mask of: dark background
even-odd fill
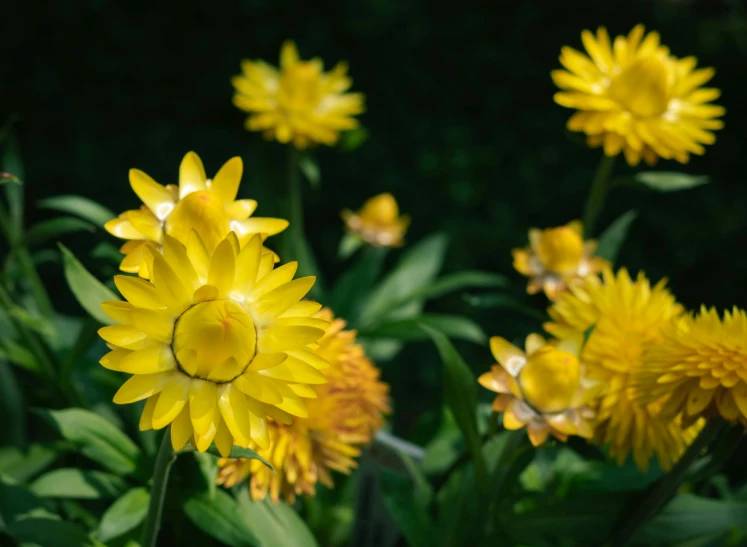
[[[586,148],[564,131],[569,111],[553,103],[554,86],[550,78],[563,44],[581,48],[580,30],[605,24],[613,35],[627,32],[639,21],[659,33],[676,56],[697,55],[700,66],[716,66],[717,74],[711,84],[722,89],[726,128],[718,133],[718,142],[686,166],[662,161],[656,169],[711,175],[713,184],[678,193],[658,194],[635,189],[616,190],[601,218],[602,228],[628,209],[640,212],[618,262],[635,271],[644,268],[652,279],[668,276],[675,293],[689,308],[705,303],[725,307],[745,304],[747,189],[745,178],[745,62],[747,55],[747,12],[743,3],[727,1],[521,2],[441,2],[378,0],[347,2],[238,1],[232,2],[89,1],[23,2],[4,3],[0,23],[0,121],[17,114],[16,132],[26,165],[27,213],[31,224],[47,215],[32,204],[44,196],[71,193],[85,195],[118,212],[139,205],[127,182],[127,170],[137,166],[162,183],[176,182],[179,162],[188,149],[197,151],[211,176],[227,158],[240,154],[246,162],[241,196],[259,198],[258,216],[275,214],[283,185],[283,148],[243,129],[244,115],[232,105],[230,77],[238,73],[241,58],[262,58],[276,65],[282,40],[295,38],[303,57],[321,56],[329,68],[339,60],[348,60],[355,90],[367,94],[367,112],[360,118],[370,135],[362,147],[350,153],[324,148],[316,154],[323,176],[320,190],[306,189],[306,228],[326,276],[333,279],[342,269],[335,252],[343,229],[338,212],[345,207],[357,208],[369,195],[390,190],[413,220],[408,242],[440,229],[452,237],[445,270],[484,269],[509,274],[519,295],[525,282],[511,268],[510,249],[525,244],[528,227],[558,225],[579,217],[600,152]],[[434,310],[470,313],[491,335],[524,336],[528,326],[509,311],[472,311],[456,296],[436,304]],[[78,313],[55,264],[42,271],[63,310]],[[102,235],[72,237],[70,243],[83,257]],[[490,360],[486,349],[470,349],[473,364]],[[633,172],[618,161],[617,174]],[[542,308],[543,296],[528,300]]]

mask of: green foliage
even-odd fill
[[[98,538],[105,542],[122,535],[128,532],[139,525],[144,519],[147,513],[150,496],[149,492],[144,487],[138,487],[130,490],[119,497],[102,515],[98,530]]]
[[[117,217],[112,211],[96,202],[82,196],[70,195],[61,195],[46,198],[41,200],[37,204],[38,207],[57,211],[74,215],[100,228],[107,222]]]
[[[710,181],[708,176],[697,176],[676,172],[654,171],[638,172],[634,177],[635,181],[651,189],[661,192],[669,192],[689,189],[706,184]]]
[[[101,302],[120,300],[117,296],[93,276],[64,245],[58,244],[63,257],[65,277],[71,290],[82,307],[92,316],[100,322],[106,325],[114,323],[102,310]]]

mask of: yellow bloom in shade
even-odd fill
[[[548,312],[554,321],[545,326],[547,331],[559,337],[589,335],[581,354],[582,361],[587,365],[589,377],[600,382],[602,389],[596,408],[595,439],[602,444],[609,444],[610,454],[621,464],[631,452],[639,468],[646,469],[651,456],[655,453],[663,468],[668,469],[680,456],[696,435],[702,424],[684,427],[680,420],[672,420],[660,413],[665,397],[646,403],[639,401],[633,382],[634,375],[642,368],[642,355],[646,348],[660,341],[668,324],[682,313],[682,308],[665,286],[665,279],[652,287],[642,272],[634,282],[624,268],[615,275],[607,268],[602,277],[587,277],[581,284],[571,287],[571,292],[562,294]]]
[[[720,96],[719,89],[701,87],[716,74],[713,68],[696,69],[696,57],[677,58],[671,55],[668,48],[661,44],[658,32],[651,32],[644,36],[644,26],[638,25],[626,36],[617,36],[612,43],[605,27],[600,27],[595,35],[586,29],[581,35],[586,54],[569,47],[562,47],[560,61],[566,70],[552,70],[552,79],[562,91],[555,94],[555,103],[578,110],[568,121],[568,129],[585,133],[590,147],[602,146],[607,157],[623,152],[629,165],[637,165],[642,158],[650,165],[656,164],[657,158],[672,159],[687,164],[690,154],[703,155],[705,146],[715,143],[714,131],[723,128],[723,122],[717,119],[725,114],[724,107],[708,104]]]
[[[341,215],[349,232],[371,245],[385,247],[398,247],[404,244],[404,236],[410,224],[410,217],[406,215],[400,216],[398,204],[393,196],[388,193],[383,193],[373,197],[366,201],[361,209],[357,213],[347,209],[342,211]]]
[[[603,259],[594,255],[597,245],[595,241],[583,241],[583,226],[580,221],[573,221],[564,226],[541,230],[537,229],[530,229],[529,234],[530,245],[525,248],[513,250],[514,268],[520,273],[530,278],[527,288],[528,294],[535,294],[542,290],[550,300],[555,300],[560,292],[567,290],[569,285],[577,282],[587,276],[599,274],[608,263]]]
[[[291,143],[302,149],[317,143],[332,145],[337,142],[340,132],[357,128],[359,122],[353,117],[364,112],[364,94],[347,92],[353,83],[347,75],[347,65],[339,62],[330,72],[324,73],[322,60],[317,58],[307,61],[300,60],[296,45],[291,41],[286,41],[281,48],[279,69],[260,61],[243,60],[241,64],[242,74],[231,79],[236,92],[232,101],[241,110],[250,113],[245,125],[249,131],[262,131],[267,139],[274,139],[281,143]]]
[[[664,331],[662,340],[648,349],[643,358],[645,365],[636,377],[636,385],[643,400],[647,401],[670,395],[662,410],[662,414],[671,418],[681,414],[685,422],[692,423],[702,416],[711,418],[719,414],[726,420],[734,421],[738,419],[747,425],[747,314],[742,310],[735,308],[730,312],[725,310],[722,320],[716,310],[702,307],[698,315],[688,315],[672,323]]]
[[[479,377],[479,384],[499,394],[493,402],[493,410],[503,413],[503,422],[506,429],[515,430],[526,426],[531,443],[535,446],[543,444],[550,434],[564,443],[570,434],[588,438],[593,436],[592,420],[595,414],[588,405],[596,393],[595,383],[586,379],[584,366],[579,359],[581,337],[548,342],[536,333],[527,337],[524,352],[501,337],[494,337],[490,339],[491,350],[498,363],[488,372]]]
[[[303,399],[317,395],[310,386],[328,381],[322,371],[329,363],[312,351],[330,323],[314,316],[321,305],[301,300],[314,284],[313,276],[293,280],[298,263],[289,263],[275,269],[273,254],[262,250],[261,237],[255,234],[240,251],[238,235],[231,231],[212,253],[196,231],[190,232],[186,245],[167,235],[163,238],[163,254],[148,248],[150,281],[128,276],[114,276],[115,283],[127,301],[105,302],[102,308],[119,324],[102,328],[99,333],[112,351],[100,360],[107,369],[132,374],[115,395],[114,402],[120,405],[146,400],[140,423],[141,430],[158,429],[171,425],[171,442],[177,451],[189,441],[200,451],[204,451],[214,442],[222,455],[229,455],[232,445],[269,447],[268,417],[282,423],[291,423],[293,416],[306,418],[309,414]]]
[[[241,157],[235,157],[226,162],[212,179],[208,179],[199,156],[193,152],[188,152],[182,160],[179,171],[179,185],[160,185],[141,170],[130,169],[129,177],[132,188],[144,204],[140,209],[127,211],[107,223],[104,227],[114,236],[129,240],[121,249],[125,256],[120,266],[121,270],[147,279],[150,275],[146,266],[149,261],[149,249],[160,249],[164,236],[168,235],[185,244],[191,231],[195,230],[201,237],[210,252],[233,230],[236,234],[242,247],[254,234],[261,234],[263,240],[282,231],[289,225],[285,219],[251,217],[258,203],[251,199],[235,200],[243,170]]]
[[[355,458],[359,455],[361,446],[369,443],[375,433],[383,424],[383,415],[388,412],[388,386],[379,380],[379,371],[355,342],[355,332],[344,330],[345,322],[340,319],[334,319],[330,310],[324,308],[316,317],[332,323],[314,353],[328,361],[332,366],[323,370],[329,383],[314,388],[318,397],[307,402],[309,418],[295,420],[291,425],[269,421],[270,448],[254,447],[260,454],[274,465],[275,471],[268,469],[256,460],[234,459],[223,459],[218,462],[221,468],[218,483],[230,487],[250,477],[250,491],[253,499],[263,499],[268,493],[276,503],[281,497],[293,502],[296,495],[314,495],[317,481],[329,487],[333,486],[331,470],[347,474],[356,466]]]

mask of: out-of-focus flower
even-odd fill
[[[480,376],[479,383],[492,391],[499,393],[493,404],[493,410],[503,413],[503,422],[506,429],[515,430],[526,426],[531,443],[535,446],[542,445],[550,434],[564,443],[570,434],[592,439],[594,413],[588,405],[596,394],[595,383],[585,378],[585,368],[579,359],[581,337],[547,342],[538,334],[531,334],[525,341],[526,353],[499,336],[491,338],[490,343],[493,355],[498,362],[490,371]]]
[[[732,421],[739,420],[747,425],[747,313],[735,307],[732,312],[725,311],[722,320],[716,310],[702,307],[698,316],[687,315],[674,322],[664,331],[662,340],[648,349],[643,356],[644,366],[636,376],[636,385],[643,401],[647,401],[669,396],[662,410],[662,415],[671,418],[681,414],[686,423],[696,422],[700,416],[711,418],[720,414],[724,419]]]
[[[231,79],[236,92],[232,101],[241,110],[250,113],[245,125],[249,131],[262,131],[267,139],[274,139],[282,143],[291,143],[302,149],[317,143],[332,145],[337,142],[340,132],[357,128],[359,122],[353,117],[364,112],[364,95],[360,93],[348,93],[353,81],[347,76],[347,63],[338,63],[330,72],[324,73],[322,60],[317,58],[307,61],[300,60],[295,43],[287,40],[281,48],[279,69],[259,60],[243,60],[241,64],[242,74]]]
[[[602,279],[592,276],[559,297],[557,302],[548,310],[553,322],[545,325],[546,330],[557,336],[588,336],[580,358],[587,367],[590,378],[599,381],[603,387],[596,410],[595,439],[601,444],[609,444],[611,455],[621,464],[631,452],[639,468],[646,469],[651,456],[655,454],[664,469],[668,469],[681,455],[702,426],[700,422],[690,427],[662,415],[660,411],[667,397],[646,404],[639,401],[632,379],[642,366],[642,354],[647,347],[661,340],[663,329],[684,310],[665,287],[665,279],[652,287],[647,279],[641,272],[634,282],[624,268],[615,275],[607,268]]]
[[[112,351],[103,357],[100,364],[112,370],[132,374],[113,398],[118,405],[147,399],[140,423],[141,430],[158,429],[171,425],[171,440],[175,450],[181,449],[190,438],[199,451],[205,451],[213,441],[222,455],[227,456],[233,445],[269,447],[268,417],[283,423],[291,423],[293,416],[305,418],[309,415],[303,399],[317,395],[309,385],[327,383],[321,370],[329,364],[311,349],[322,337],[330,323],[314,316],[321,305],[301,300],[314,284],[313,276],[292,280],[297,268],[295,261],[274,269],[273,254],[262,251],[261,238],[255,234],[240,251],[238,237],[231,231],[212,253],[195,230],[187,237],[186,247],[170,236],[164,236],[162,253],[148,249],[150,281],[128,276],[114,276],[115,283],[126,300],[103,303],[104,311],[119,324],[102,328],[99,332]]]
[[[292,501],[296,495],[313,495],[318,481],[329,487],[333,486],[331,470],[347,474],[355,466],[360,447],[370,442],[374,434],[383,424],[383,415],[388,412],[388,385],[379,380],[379,371],[355,341],[355,331],[344,330],[345,322],[339,318],[334,319],[330,310],[324,308],[316,317],[332,323],[314,353],[332,365],[324,370],[329,383],[315,387],[317,398],[307,401],[309,418],[296,420],[289,426],[270,421],[270,448],[255,447],[257,452],[273,464],[275,471],[268,469],[257,460],[233,459],[220,460],[221,469],[218,480],[220,484],[230,487],[250,477],[250,491],[253,499],[263,499],[268,493],[275,502],[282,498]]]
[[[555,94],[554,100],[562,106],[578,110],[568,121],[569,130],[584,132],[590,147],[602,146],[607,157],[623,152],[629,165],[637,165],[642,158],[650,165],[656,164],[657,158],[672,159],[686,164],[691,154],[702,155],[705,151],[704,145],[715,143],[714,131],[723,128],[723,122],[717,119],[725,114],[724,107],[707,104],[721,96],[718,89],[701,87],[716,74],[713,68],[696,69],[696,57],[677,58],[671,55],[669,49],[661,44],[658,32],[651,32],[644,36],[644,26],[638,25],[626,36],[617,36],[612,44],[605,27],[600,27],[595,35],[586,29],[581,35],[586,55],[569,47],[562,47],[560,61],[566,70],[552,71],[553,82],[562,90]]]
[[[514,268],[520,273],[530,278],[527,288],[528,294],[535,294],[542,290],[550,300],[555,300],[560,292],[568,290],[568,286],[590,275],[597,275],[608,263],[603,259],[594,255],[597,246],[596,241],[583,241],[583,226],[580,221],[573,221],[564,226],[541,230],[537,229],[530,229],[529,234],[530,245],[525,248],[513,250]]]
[[[133,190],[144,204],[140,209],[126,211],[105,225],[107,231],[119,238],[130,240],[122,246],[121,251],[126,255],[120,266],[121,270],[147,279],[150,275],[147,268],[149,249],[160,249],[165,234],[185,244],[189,233],[194,229],[199,234],[210,252],[233,230],[236,234],[242,247],[254,234],[261,234],[263,240],[284,230],[289,225],[285,219],[251,217],[258,204],[252,199],[235,200],[244,168],[240,157],[235,157],[226,162],[212,179],[207,178],[202,162],[196,153],[188,152],[182,160],[179,171],[179,185],[162,185],[140,170],[130,169],[129,178]]]
[[[382,193],[367,200],[359,211],[355,212],[347,209],[343,210],[341,214],[348,232],[358,237],[371,245],[383,247],[398,247],[404,244],[404,236],[410,224],[410,217],[406,215],[400,216],[398,204],[393,196],[388,193]]]

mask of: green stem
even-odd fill
[[[163,507],[167,488],[168,478],[171,467],[177,456],[174,452],[171,444],[170,433],[170,429],[166,429],[163,435],[161,444],[156,459],[152,482],[151,494],[147,517],[145,523],[142,535],[141,544],[142,547],[155,547],[161,522]]]
[[[670,471],[661,477],[642,494],[643,499],[639,498],[634,499],[626,512],[624,518],[618,526],[613,543],[614,547],[623,547],[629,544],[639,530],[643,528],[656,513],[671,499],[684,480],[691,465],[701,454],[704,449],[714,440],[726,425],[722,419],[718,418],[708,422],[684,454]]]
[[[604,206],[609,188],[609,178],[612,173],[615,162],[615,157],[603,156],[600,161],[588,195],[584,211],[583,218],[584,233],[589,237],[594,235],[596,221]]]
[[[288,229],[288,238],[290,242],[287,249],[290,255],[287,259],[294,260],[298,260],[300,254],[298,251],[301,244],[301,240],[304,236],[304,225],[303,202],[301,176],[299,165],[299,151],[292,145],[288,145],[288,209],[290,225]]]

